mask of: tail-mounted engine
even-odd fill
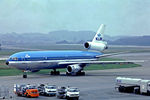
[[[104,51],[102,50],[108,49],[107,42],[103,41],[99,41],[101,42],[86,42],[84,45],[85,48],[89,50]]]
[[[85,48],[89,50],[103,51],[104,50],[108,48],[107,43],[107,42],[103,40],[103,35],[105,27],[105,25],[103,24],[101,24],[98,30],[97,31],[97,32],[92,41],[93,42],[86,42],[84,45]]]

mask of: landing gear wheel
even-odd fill
[[[81,72],[81,75],[84,76],[85,76],[85,72]]]
[[[51,71],[51,75],[60,75],[60,72],[55,70],[53,71]]]
[[[72,74],[67,72],[66,71],[66,75],[69,76]]]
[[[23,78],[27,78],[27,75],[23,75]]]
[[[58,71],[55,72],[57,73],[55,74],[60,75],[60,72]]]
[[[51,75],[54,75],[54,71],[51,71]]]
[[[85,72],[77,72],[76,75],[79,76],[85,76]]]
[[[27,78],[27,73],[28,72],[24,71],[23,76],[23,78]]]

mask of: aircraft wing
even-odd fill
[[[57,64],[61,65],[68,64],[66,65],[77,64],[124,64],[131,63],[140,62],[144,62],[144,60],[129,60],[127,61],[83,61],[79,62],[81,61],[77,62],[68,62],[70,61],[66,62],[68,61],[64,62],[60,62]]]

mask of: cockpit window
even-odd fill
[[[16,57],[11,58],[14,60],[18,60],[18,58]]]

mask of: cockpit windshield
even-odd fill
[[[17,61],[19,59],[16,57],[11,57],[8,59]]]
[[[69,92],[78,92],[80,91],[76,88],[72,88],[74,89],[69,89]]]

